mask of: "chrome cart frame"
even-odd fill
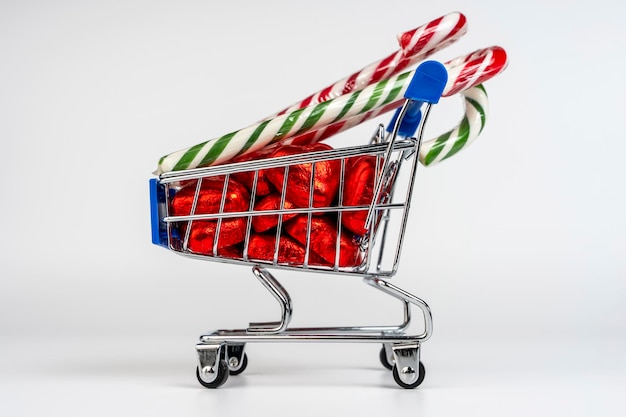
[[[429,62],[441,66],[419,68],[405,95],[407,99],[394,118],[387,132],[382,125],[378,127],[369,145],[328,150],[165,173],[151,181],[153,242],[187,257],[251,266],[253,273],[278,302],[281,310],[280,320],[273,322],[251,323],[245,329],[219,330],[202,335],[196,347],[198,355],[197,378],[204,387],[213,388],[221,386],[229,376],[243,372],[247,365],[246,343],[267,342],[322,342],[381,343],[380,360],[385,367],[392,370],[395,381],[403,388],[415,388],[423,382],[425,371],[420,359],[421,344],[430,338],[432,331],[432,313],[424,301],[387,281],[396,274],[404,239],[417,168],[423,128],[432,104],[438,101],[447,80],[445,70],[439,63]],[[321,273],[360,276],[366,284],[402,302],[404,320],[400,324],[383,326],[289,328],[293,310],[291,296],[268,269],[309,271]],[[252,190],[256,189],[261,172],[272,169],[283,169],[284,173],[279,210],[254,210],[256,196],[252,193],[248,211],[226,211],[227,190],[233,175],[244,172],[253,175]],[[373,197],[368,205],[347,205],[343,203],[346,167],[352,159],[361,156],[376,158]],[[312,219],[321,213],[332,215],[337,229],[334,264],[313,263],[311,256]],[[281,261],[279,254],[280,238],[290,218],[297,215],[308,217],[304,261],[297,263]],[[313,198],[316,167],[326,161],[340,161],[338,201],[325,207],[314,206]],[[248,251],[254,216],[277,216],[274,251],[272,259],[255,259]],[[356,265],[344,266],[340,259],[340,237],[351,233],[342,227],[342,217],[356,211],[367,212],[364,236],[354,236],[362,256]],[[311,170],[308,207],[285,207],[289,169],[307,163]],[[218,243],[223,222],[236,218],[245,219],[246,231],[238,256],[219,254]],[[203,181],[209,178],[219,178],[224,184],[218,212],[198,214],[196,210]],[[189,247],[190,231],[194,222],[213,221],[216,228],[210,253],[200,253]],[[186,215],[171,215],[170,208],[172,199],[181,188],[189,183],[196,184],[190,213]],[[423,319],[422,333],[407,335],[414,307],[420,311]]]

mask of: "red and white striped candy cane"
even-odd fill
[[[449,61],[444,64],[448,72],[449,81],[444,91],[443,96],[450,96],[466,90],[487,80],[498,74],[504,70],[507,64],[507,56],[504,49],[498,46],[494,46],[489,48],[480,49],[468,55]]]
[[[464,100],[465,106],[465,114],[459,123],[451,130],[435,138],[423,141],[420,151],[420,160],[424,165],[429,166],[439,162],[453,155],[473,142],[478,136],[484,127],[488,110],[488,101],[485,89],[481,84],[504,70],[507,64],[507,56],[504,48],[493,46],[488,48],[480,49],[470,54],[449,61],[444,64],[448,72],[448,80],[442,96],[450,96],[460,93]],[[318,142],[373,118],[397,108],[401,100],[356,116],[292,138],[287,143],[298,144],[308,144]]]
[[[300,142],[299,136],[306,135],[306,141],[318,141],[370,118],[399,106],[403,99],[403,95],[412,77],[412,71],[397,75],[348,94],[269,119],[162,157],[155,174],[223,163],[236,156],[254,151],[274,143]],[[469,54],[469,58],[450,61],[459,65],[450,69],[451,76],[444,92],[449,93],[459,88],[472,86],[484,81],[503,70],[506,63],[506,54],[502,48],[494,47]],[[454,153],[459,150],[457,145],[450,151]],[[456,139],[449,136],[446,141]],[[466,140],[460,144],[466,144],[471,141]]]
[[[369,85],[390,77],[423,60],[435,52],[453,43],[465,34],[467,30],[467,21],[464,15],[458,12],[453,12],[438,18],[424,25],[398,35],[398,40],[401,48],[383,59],[369,65],[345,78],[338,81],[273,115],[267,117],[267,119],[302,108],[317,104],[363,88]]]

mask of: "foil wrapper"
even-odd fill
[[[343,206],[369,206],[373,198],[375,190],[376,160],[376,156],[366,155],[349,159],[346,163],[342,201]],[[352,232],[358,235],[364,235],[367,231],[365,228],[368,210],[360,210],[356,211],[346,211],[342,213],[342,225]]]
[[[254,180],[256,170],[249,171],[243,171],[232,174],[232,178],[245,185],[248,190],[258,196],[264,196],[268,195],[274,191],[274,187],[267,177],[265,171],[266,170],[258,170],[258,174],[256,190],[253,190]],[[265,149],[265,148],[250,154],[239,156],[232,161],[233,163],[265,159],[269,157],[273,151],[272,149]]]
[[[310,250],[318,255],[324,260],[327,265],[334,265],[337,251],[337,240],[338,232],[336,222],[337,221],[328,216],[312,216],[310,226],[310,239],[309,237]],[[346,230],[342,230],[339,239],[339,261],[338,266],[343,267],[352,267],[360,265],[362,259],[362,255],[357,241],[354,237],[353,233]],[[308,226],[308,215],[299,215],[289,222],[285,224],[285,231],[292,237],[302,245],[306,245]]]
[[[250,238],[248,249],[248,255],[249,259],[255,260],[273,261],[276,245],[276,233],[255,233]],[[290,237],[285,235],[281,235],[279,240],[278,259],[278,263],[299,266],[304,264],[306,251],[305,246]],[[327,263],[316,254],[311,252],[308,261],[308,265],[322,265]]]
[[[341,164],[339,160],[330,160],[315,163],[315,174],[313,178],[313,192],[312,207],[328,207],[335,201],[339,184]],[[286,199],[298,207],[309,207],[311,178],[313,167],[312,163],[289,165],[286,188]],[[308,152],[313,152],[332,149],[329,145],[318,143],[318,144],[302,146],[290,145],[281,146],[272,153],[272,157],[288,156]],[[286,168],[267,169],[265,175],[279,192],[283,189]]]
[[[219,212],[225,181],[225,176],[203,178],[198,195],[194,214],[214,214]],[[249,210],[250,194],[245,186],[231,178],[228,182],[227,191],[225,197],[224,212],[237,212]],[[197,187],[197,180],[187,181],[171,200],[169,213],[173,216],[183,216],[190,215]]]
[[[276,192],[265,197],[257,203],[255,205],[254,210],[257,211],[287,209],[295,208],[293,204],[287,200],[284,201],[283,207],[281,207],[281,196]],[[252,226],[255,231],[261,233],[269,230],[277,226],[279,219],[279,215],[267,215],[263,216],[259,215],[260,216],[252,216]],[[292,213],[293,214],[282,214],[282,221],[285,222],[294,217],[296,215]]]
[[[215,220],[197,220],[192,222],[191,229],[189,235],[188,247],[190,251],[194,253],[213,256],[213,251],[216,231],[219,222]],[[217,243],[217,248],[218,254],[223,249],[235,245],[244,241],[246,230],[246,222],[245,218],[238,217],[236,218],[225,218],[221,221]],[[181,230],[181,239],[184,238],[187,223],[185,223]]]

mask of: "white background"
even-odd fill
[[[624,8],[615,1],[472,1],[470,7],[454,1],[327,1],[303,2],[273,1],[25,1],[0,3],[0,120],[2,192],[0,214],[2,221],[0,299],[0,415],[244,415],[249,412],[278,415],[414,413],[426,416],[624,415],[620,397],[626,387],[626,289],[624,161]],[[467,15],[469,31],[460,41],[432,57],[444,61],[494,43],[508,50],[509,69],[486,84],[491,107],[487,128],[475,144],[444,163],[421,171],[416,188],[408,239],[395,283],[426,300],[433,310],[435,331],[422,353],[428,376],[419,390],[401,390],[378,362],[378,345],[249,345],[249,369],[217,391],[199,387],[194,376],[196,336],[209,329],[247,326],[247,321],[274,320],[279,310],[246,268],[189,260],[150,244],[147,182],[161,155],[241,128],[396,50],[395,35],[457,9]],[[358,279],[278,272],[294,300],[296,325],[373,324],[395,322],[401,317],[394,304],[375,294]],[[436,107],[427,134],[432,136],[452,126],[461,115],[461,100],[450,98]],[[347,144],[367,139],[374,125],[368,124],[340,136]]]

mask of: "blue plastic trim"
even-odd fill
[[[448,78],[447,70],[444,65],[436,61],[425,61],[416,69],[413,77],[405,93],[405,98],[415,101],[427,102],[433,104],[438,102],[445,88]]]
[[[422,115],[421,111],[421,107],[424,102],[433,104],[438,102],[446,85],[448,77],[447,71],[444,65],[436,61],[426,61],[419,65],[414,74],[404,95],[409,102],[407,109],[398,129],[398,135],[401,137],[412,137],[415,133],[420,124]],[[387,127],[387,132],[392,132],[400,112],[402,108],[398,108]]]
[[[166,224],[162,220],[160,216],[160,206],[165,205],[165,194],[164,187],[159,183],[157,179],[153,178],[149,180],[150,198],[151,229],[152,241],[153,244],[167,248],[169,249]]]

